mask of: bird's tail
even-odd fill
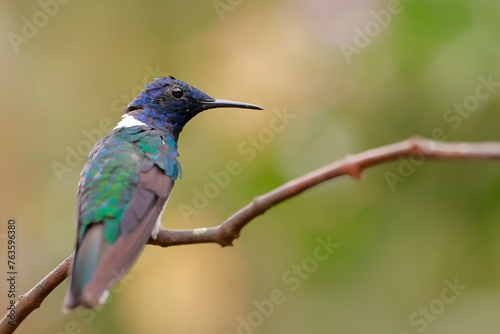
[[[89,300],[83,296],[84,289],[90,280],[98,265],[102,256],[110,246],[104,240],[103,234],[104,232],[104,224],[94,224],[88,228],[84,237],[76,252],[71,269],[70,285],[63,304],[63,312],[68,313],[77,307],[82,306],[89,308],[93,308],[105,302],[108,294],[104,293],[94,300]]]
[[[104,236],[104,223],[94,224],[88,228],[82,241],[77,248],[71,271],[72,275],[70,286],[63,305],[63,312],[67,313],[78,307],[93,308],[101,305],[106,301],[108,294],[108,289],[128,272],[144,248],[149,238],[167,199],[154,196],[154,203],[152,207],[132,233],[126,236],[122,234],[112,245],[106,242]]]

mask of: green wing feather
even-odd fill
[[[137,185],[138,177],[145,159],[149,160],[163,170],[165,174],[175,180],[178,176],[180,168],[177,159],[176,143],[171,137],[154,130],[138,127],[121,128],[101,140],[94,148],[90,155],[89,160],[82,172],[82,177],[79,189],[79,241],[81,241],[86,231],[91,224],[104,223],[104,233],[106,241],[110,243],[114,243],[120,234],[120,222]]]

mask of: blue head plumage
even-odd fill
[[[155,79],[154,81],[146,85],[143,91],[124,109],[125,113],[133,113],[134,117],[149,125],[170,132],[176,139],[186,123],[196,115],[201,112],[208,109],[223,107],[229,107],[255,109],[263,109],[254,105],[243,103],[217,99],[213,98],[201,91],[184,82],[170,76]]]

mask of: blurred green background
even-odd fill
[[[216,225],[257,196],[295,177],[345,156],[417,135],[457,141],[500,141],[499,87],[500,83],[499,1],[448,0],[387,1],[307,0],[281,1],[117,1],[93,2],[52,0],[30,1],[0,1],[0,99],[2,106],[0,183],[1,233],[5,232],[8,217],[18,222],[18,293],[24,293],[71,253],[74,240],[75,197],[79,173],[92,144],[120,120],[121,110],[154,76],[172,75],[216,97],[249,102],[265,107],[266,111],[214,110],[198,116],[184,129],[179,142],[184,178],[177,183],[162,221],[166,227],[181,229]],[[215,245],[184,246],[165,249],[148,246],[127,278],[119,285],[104,309],[64,315],[60,311],[67,280],[20,327],[17,333],[374,333],[498,333],[500,329],[500,176],[498,162],[429,162],[415,167],[398,183],[390,185],[386,176],[401,173],[402,163],[396,162],[367,170],[360,181],[344,178],[324,184],[267,212],[245,228],[233,247],[223,249]],[[202,205],[192,201],[233,159],[242,169]],[[313,259],[319,238],[341,245],[323,261]],[[5,264],[5,233],[1,236],[1,269]],[[1,306],[5,309],[7,298],[2,278]],[[188,206],[198,211],[187,218],[181,211]],[[276,114],[289,115],[285,123],[276,122]]]

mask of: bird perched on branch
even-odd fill
[[[68,291],[63,304],[63,311],[68,312],[78,307],[94,308],[104,303],[108,295],[109,288],[128,272],[140,254],[150,237],[155,239],[160,229],[160,220],[175,180],[182,175],[178,160],[177,143],[179,135],[186,123],[200,112],[209,109],[227,107],[255,109],[263,109],[255,105],[212,98],[203,92],[171,76],[159,78],[148,84],[144,89],[125,109],[123,118],[111,132],[95,144],[81,173],[77,197],[77,219],[76,248],[70,275],[71,279]]]

